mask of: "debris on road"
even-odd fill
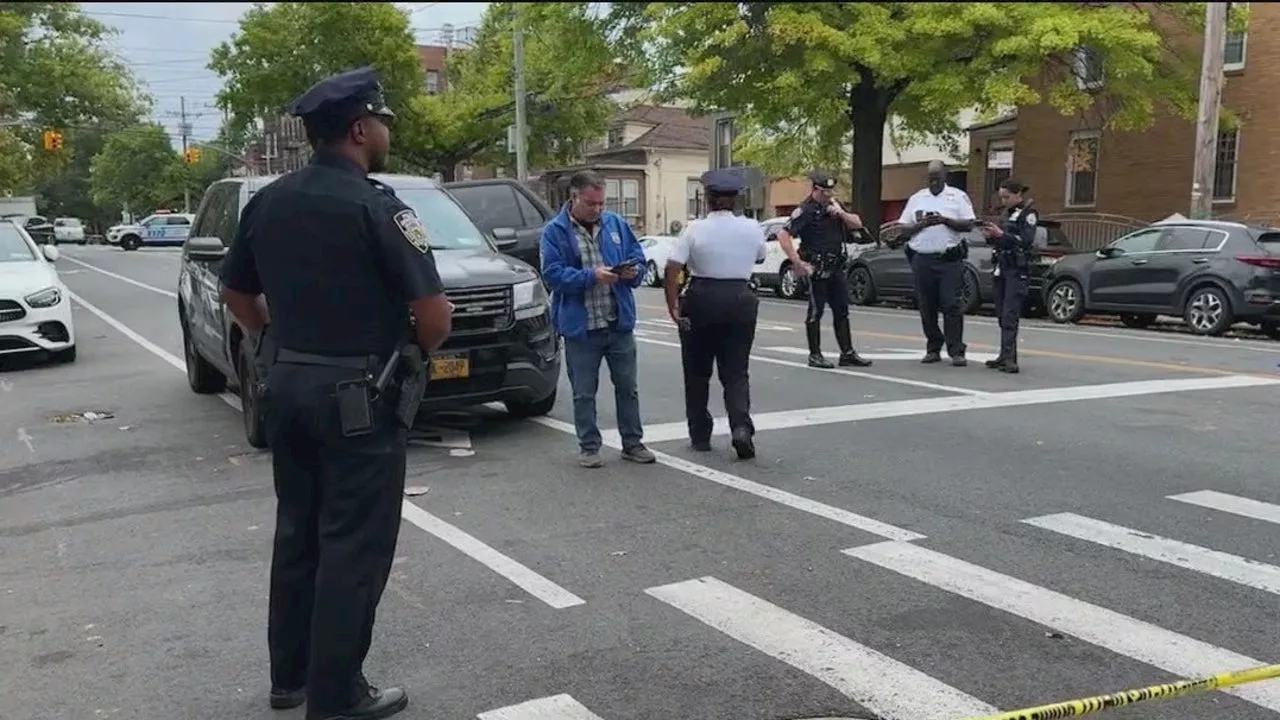
[[[404,492],[405,496],[414,497],[424,495],[429,491],[429,488],[425,486],[410,486],[405,488]]]

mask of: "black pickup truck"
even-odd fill
[[[513,230],[503,229],[486,236],[459,205],[431,179],[404,175],[373,175],[416,211],[428,230],[438,269],[454,309],[451,335],[431,357],[431,376],[420,412],[429,413],[500,401],[512,415],[523,417],[545,415],[554,408],[561,364],[561,342],[550,323],[547,295],[538,275],[528,264],[500,252],[516,242]],[[267,445],[260,410],[252,389],[257,385],[247,343],[222,302],[218,268],[233,239],[242,209],[252,196],[276,177],[235,177],[218,181],[207,188],[183,248],[179,281],[178,306],[189,385],[196,393],[220,393],[229,383],[239,389],[247,439],[255,448]]]

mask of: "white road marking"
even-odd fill
[[[153,292],[175,299],[178,297],[177,293],[150,285],[133,279],[101,268],[70,256],[64,256],[67,260],[104,275],[138,287]]]
[[[653,451],[658,463],[676,470],[816,516],[820,517],[885,538],[903,541],[923,539],[923,535],[782,490],[660,452]],[[552,418],[543,417],[532,419],[535,423],[572,435],[576,435],[574,425]],[[603,436],[604,445],[621,450],[621,442],[616,433]]]
[[[17,429],[16,434],[18,441],[24,444],[30,454],[34,455],[36,451],[34,450],[33,439],[25,427],[21,427]]]
[[[685,613],[728,636],[816,678],[887,720],[947,720],[996,713],[997,709],[917,670],[815,623],[712,577],[705,577],[644,590],[647,594]]]
[[[402,517],[409,522],[466,554],[523,589],[556,610],[584,604],[585,601],[562,587],[455,526],[433,515],[406,499],[402,506]]]
[[[1280,594],[1280,568],[1235,555],[1139,531],[1071,513],[1062,513],[1021,520],[1025,524],[1219,578],[1275,594]]]
[[[546,697],[482,713],[477,716],[478,720],[603,720],[569,695],[562,694],[557,696]]]
[[[459,529],[406,501],[402,506],[402,518],[449,544],[502,575],[540,600],[557,609],[583,604],[585,601],[552,582]],[[184,362],[148,340],[118,320],[69,291],[72,299],[141,347],[177,369],[186,372]],[[242,412],[239,397],[224,392],[220,397],[229,405]]]
[[[1183,677],[1196,677],[1260,666],[1266,663],[1174,632],[1160,627],[913,544],[887,542],[843,550],[846,554],[938,588],[1051,628],[1097,646]],[[1280,712],[1280,683],[1259,683],[1221,690],[1271,710]]]
[[[813,425],[836,424],[868,420],[959,411],[1011,407],[1184,392],[1273,386],[1280,385],[1280,379],[1246,375],[1231,375],[1218,377],[1139,381],[1094,385],[1047,388],[956,397],[927,398],[802,409],[753,414],[752,419],[757,431],[786,429]],[[644,427],[645,439],[651,442],[665,442],[687,437],[687,425],[683,422],[671,422]],[[715,435],[725,435],[729,432],[726,418],[716,417]]]
[[[831,373],[844,376],[860,378],[963,395],[984,396],[990,394],[985,391],[907,379],[892,376],[875,374],[842,368],[831,369],[811,368],[808,364],[759,355],[750,355],[752,362],[760,362],[801,369],[813,372]],[[679,343],[637,337],[637,342],[674,348],[680,348]]]
[[[860,357],[870,360],[897,361],[906,361],[919,362],[924,352],[911,350],[895,349],[886,349],[881,352],[859,352]],[[780,346],[766,346],[758,349],[768,351],[800,356],[806,356],[810,353],[807,348]],[[966,352],[966,358],[973,363],[985,362],[996,358],[998,354]],[[839,357],[839,352],[828,352],[823,354],[829,359],[833,360]]]
[[[1280,525],[1280,506],[1247,498],[1208,490],[1169,496],[1169,499],[1271,523]]]

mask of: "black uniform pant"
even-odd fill
[[[688,319],[688,328],[680,331],[687,421],[691,440],[708,441],[713,433],[713,419],[708,409],[712,371],[716,368],[724,393],[724,402],[731,431],[741,428],[754,435],[754,427],[750,415],[749,358],[754,339],[758,314],[758,298],[746,281],[692,278],[681,303],[681,316]]]
[[[936,254],[914,253],[911,263],[913,272],[917,302],[928,353],[940,353],[945,343],[949,357],[964,357],[967,347],[963,340],[964,313],[960,304],[959,293],[963,280],[964,264],[963,260],[944,260]],[[939,329],[938,316],[940,311],[943,317],[943,325]]]
[[[853,351],[849,320],[849,292],[847,275],[841,270],[835,270],[825,277],[811,277],[809,285],[808,307],[805,322],[810,354],[821,354],[821,336],[820,323],[826,307],[831,307],[833,319],[833,327],[841,354],[848,354]]]
[[[1002,267],[993,279],[994,303],[1000,329],[1000,358],[1017,362],[1017,338],[1021,315],[1028,292],[1029,282],[1027,273],[1021,270]]]
[[[273,686],[287,690],[306,686],[309,709],[318,712],[340,711],[353,705],[368,691],[361,667],[370,647],[376,609],[390,573],[399,532],[406,470],[406,431],[395,421],[390,403],[375,405],[373,433],[348,439],[341,434],[334,384],[360,375],[356,370],[278,362],[269,374],[266,417],[278,504],[270,587],[268,636]]]

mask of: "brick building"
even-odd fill
[[[1194,123],[1169,115],[1160,115],[1149,129],[1133,132],[1101,130],[1096,119],[1063,116],[1047,104],[1017,108],[1017,112],[970,128],[970,183],[975,204],[991,204],[1000,181],[1012,176],[1029,185],[1038,205],[1045,214],[1062,211],[1116,215],[1147,222],[1189,211],[1195,137]],[[1280,4],[1253,3],[1247,32],[1229,34],[1224,50],[1226,82],[1222,103],[1239,117],[1239,128],[1219,132],[1213,192],[1215,216],[1276,222],[1280,206],[1274,195],[1280,176],[1280,94],[1275,93],[1280,74]],[[1088,62],[1087,52],[1081,51],[1082,67],[1090,68],[1081,83],[1106,83],[1105,69]]]

